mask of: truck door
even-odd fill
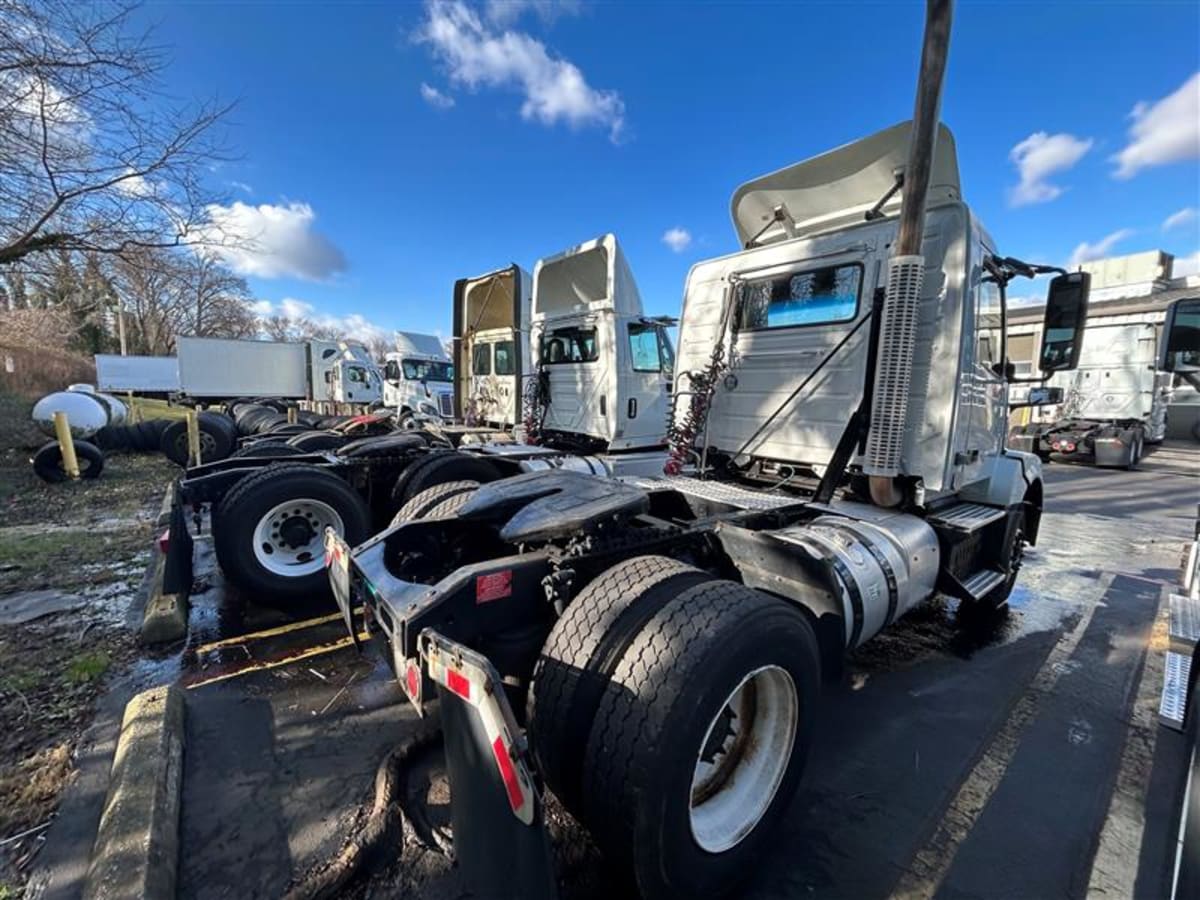
[[[550,402],[544,422],[545,429],[612,441],[614,417],[619,413],[613,409],[616,391],[615,367],[616,349],[613,339],[613,319],[609,316],[589,316],[573,323],[548,325],[543,331],[540,360],[549,381]]]
[[[614,443],[619,446],[653,446],[665,442],[666,421],[669,407],[669,394],[673,378],[674,352],[663,324],[645,320],[628,322],[624,327],[625,347],[618,346],[621,388],[618,397],[619,428]]]
[[[385,405],[398,411],[404,406],[402,394],[402,388],[403,380],[400,365],[397,359],[391,358],[385,362],[384,377],[383,400]]]
[[[337,402],[360,403],[369,403],[379,399],[377,390],[373,386],[369,371],[364,365],[352,362],[343,362],[334,370],[338,376],[338,382],[335,386]]]
[[[1003,375],[1004,365],[1003,299],[999,286],[993,281],[985,280],[983,270],[979,269],[974,289],[971,293],[966,326],[974,335],[974,340],[965,342],[960,408],[967,425],[962,443],[955,451],[955,486],[959,487],[983,478],[988,459],[1003,446],[1007,429],[1003,416],[1006,381]]]

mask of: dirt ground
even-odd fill
[[[48,486],[34,476],[27,451],[0,452],[0,843],[0,885],[0,900],[16,895],[29,864],[40,848],[42,830],[12,841],[12,837],[47,824],[74,772],[72,756],[76,741],[91,720],[94,703],[106,683],[135,656],[134,635],[126,622],[150,558],[155,521],[166,486],[177,470],[160,455],[111,455],[99,480]]]

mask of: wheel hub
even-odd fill
[[[298,548],[306,546],[311,543],[316,534],[309,519],[303,516],[293,515],[284,520],[279,526],[278,531],[279,536],[284,545],[293,548]]]
[[[790,674],[780,666],[768,665],[748,673],[732,691],[712,719],[698,751],[692,777],[689,801],[689,820],[693,838],[704,851],[717,854],[736,846],[756,827],[769,808],[786,773],[792,755],[799,718],[799,695]]]

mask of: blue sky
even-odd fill
[[[260,236],[260,252],[231,257],[265,306],[392,328],[449,333],[451,282],[516,261],[530,270],[537,259],[609,230],[622,240],[650,313],[678,313],[686,270],[696,261],[737,249],[728,211],[729,195],[743,181],[910,117],[923,14],[920,3],[448,2],[430,3],[161,3],[146,9],[173,57],[165,86],[173,97],[237,99],[228,139],[241,158],[212,174],[229,201],[217,215]],[[957,6],[942,117],[956,133],[965,194],[1005,253],[1055,263],[1160,247],[1200,265],[1200,6],[1192,2],[960,2]]]

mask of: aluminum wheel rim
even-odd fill
[[[749,672],[732,691],[710,723],[696,758],[689,801],[689,820],[693,838],[702,849],[711,853],[723,852],[737,845],[758,825],[776,795],[791,758],[799,717],[799,696],[789,672],[773,664]]]
[[[256,561],[265,569],[273,574],[285,577],[302,577],[318,571],[324,566],[323,538],[325,527],[332,527],[338,535],[344,535],[344,522],[333,507],[319,500],[298,499],[278,504],[260,518],[254,532],[254,550]]]

